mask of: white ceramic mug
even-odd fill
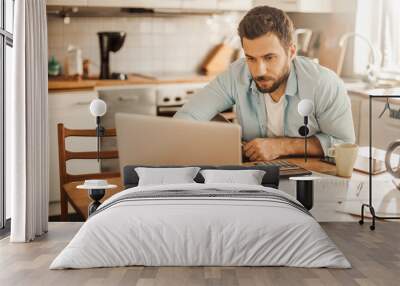
[[[358,152],[358,147],[356,144],[348,143],[343,143],[339,144],[335,144],[334,147],[328,149],[328,157],[334,157],[336,162],[336,172],[338,176],[345,177],[351,177],[354,165],[357,158]]]

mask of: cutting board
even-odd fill
[[[226,70],[229,66],[232,60],[235,50],[227,44],[221,43],[214,47],[208,55],[205,60],[201,66],[202,72],[207,75],[211,75],[220,73]]]

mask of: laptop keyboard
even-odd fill
[[[269,161],[261,162],[257,162],[256,165],[274,166],[278,166],[280,169],[281,170],[286,169],[284,170],[293,169],[299,169],[300,167],[296,165],[285,160],[277,160],[273,161]]]
[[[278,166],[280,171],[280,177],[301,176],[307,175],[311,175],[313,173],[295,164],[289,162],[285,160],[275,160],[273,161],[256,162],[255,165],[270,166]]]

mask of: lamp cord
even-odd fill
[[[97,160],[99,163],[100,159],[100,137],[98,133],[97,140]]]
[[[305,126],[304,132],[305,148],[304,159],[305,157],[305,162],[307,162],[307,156],[308,158],[307,149],[307,141],[308,129],[307,124],[308,126],[308,116],[304,116],[304,128]]]
[[[305,162],[307,162],[307,156],[308,158],[307,149],[307,133],[304,137],[305,143],[305,155],[304,159],[305,157]],[[306,127],[307,129],[307,126]]]
[[[99,163],[100,159],[100,141],[101,131],[100,122],[100,118],[98,115],[96,118],[96,122],[97,126],[96,128],[97,144],[97,160]]]

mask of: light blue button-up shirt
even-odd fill
[[[303,125],[304,120],[297,110],[298,103],[303,99],[311,99],[314,103],[314,111],[309,117],[310,136],[315,135],[319,140],[325,154],[330,147],[337,143],[348,142],[354,143],[355,137],[350,100],[348,96],[342,80],[332,71],[315,63],[308,58],[297,56],[292,62],[284,99],[284,137],[301,137],[298,132],[299,127]],[[255,138],[268,137],[267,130],[267,115],[264,94],[259,91],[249,71],[245,59],[239,59],[230,65],[229,69],[218,76],[204,88],[200,90],[176,113],[175,118],[205,121],[211,120],[218,113],[226,110],[235,105],[237,119],[242,128],[242,140],[249,141]]]

